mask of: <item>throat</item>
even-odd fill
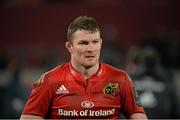
[[[93,65],[95,66],[87,67],[86,66],[79,64],[75,64],[72,62],[71,64],[74,69],[81,73],[81,74],[84,78],[86,81],[88,79],[93,75],[99,71],[100,67],[100,65],[98,61],[97,64]]]
[[[89,69],[85,69],[84,71],[80,72],[84,78],[85,80],[89,79],[92,75],[96,73],[96,71],[94,72],[93,70]]]
[[[85,73],[83,74],[82,74],[85,80],[87,81],[93,74],[94,73],[91,74]]]

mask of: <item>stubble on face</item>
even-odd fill
[[[99,60],[101,48],[102,41],[100,37],[100,33],[99,32],[91,33],[87,31],[83,30],[79,30],[75,32],[73,36],[72,47],[72,52],[71,57],[72,61],[78,64],[87,68],[89,68],[97,64],[99,64]]]

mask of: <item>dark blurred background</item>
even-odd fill
[[[135,84],[136,88],[140,95],[141,99],[149,118],[180,118],[180,88],[180,13],[180,0],[92,0],[0,0],[0,118],[19,118],[20,114],[27,99],[32,85],[40,76],[44,72],[53,68],[54,67],[63,63],[69,61],[69,54],[66,50],[64,44],[66,41],[66,34],[69,23],[78,16],[83,15],[92,16],[96,18],[102,30],[103,38],[103,48],[101,57],[102,61],[112,65],[128,72]]]

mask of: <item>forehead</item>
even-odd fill
[[[100,39],[100,32],[98,31],[92,33],[92,32],[84,30],[77,30],[73,35],[73,41],[86,40],[91,40]]]

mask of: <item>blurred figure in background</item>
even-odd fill
[[[12,58],[6,51],[1,49],[0,52],[0,118],[8,119],[9,118],[17,118],[19,117],[27,97],[27,92],[25,88],[23,88],[27,86],[22,85],[19,80],[19,71],[15,62]]]
[[[112,38],[111,40],[108,40],[104,41],[104,49],[102,49],[101,60],[105,63],[109,64],[117,68],[121,68],[122,70],[122,63],[123,59],[122,56],[123,56],[122,52],[123,50],[121,49],[122,47],[112,42]]]
[[[177,113],[176,109],[176,98],[174,88],[174,79],[171,73],[167,72],[163,67],[161,64],[161,60],[159,55],[155,48],[151,46],[147,46],[139,47],[137,46],[132,48],[129,52],[128,57],[127,71],[131,74],[138,92],[140,93],[140,97],[142,101],[142,105],[143,105],[147,113],[148,118],[152,119],[156,118],[160,119],[167,118],[175,118]]]

